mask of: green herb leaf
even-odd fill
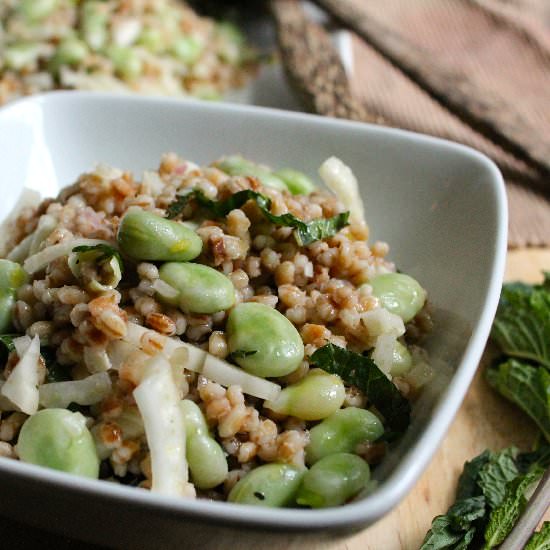
[[[519,283],[504,284],[491,336],[506,354],[513,357],[531,360],[541,364],[550,369],[550,275],[545,272],[545,282],[540,285],[528,285]]]
[[[481,489],[478,484],[480,470],[489,462],[492,453],[486,449],[484,452],[465,464],[461,475],[458,482],[457,492],[456,496],[457,500],[461,500],[475,496],[481,495]]]
[[[514,460],[517,454],[517,449],[512,447],[497,453],[490,453],[489,459],[486,463],[480,470],[478,474],[478,485],[481,489],[491,509],[495,508],[501,504],[505,494],[507,483],[515,478],[519,473]]]
[[[41,347],[40,352],[45,363],[46,367],[46,382],[50,383],[70,380],[71,378],[67,370],[57,362],[55,349],[47,347]]]
[[[452,526],[456,529],[466,531],[470,529],[474,521],[484,517],[486,510],[486,501],[485,496],[481,495],[457,501],[449,510],[447,514],[451,521]]]
[[[16,334],[3,334],[1,335],[0,336],[0,342],[6,350],[9,353],[15,350],[15,347],[13,343],[13,340],[22,335]]]
[[[550,441],[550,373],[542,368],[534,366],[511,359],[499,365],[489,368],[486,373],[489,383],[506,398],[514,403],[535,421],[549,443]]]
[[[485,543],[484,548],[488,550],[502,543],[509,533],[510,533],[526,505],[525,493],[530,486],[541,478],[544,470],[537,465],[525,474],[518,476],[507,484],[505,496],[501,504],[491,512],[487,526],[484,533]]]
[[[396,432],[405,432],[410,422],[410,404],[394,385],[370,358],[331,344],[327,344],[316,351],[311,357],[311,362],[317,366],[330,373],[339,375],[346,383],[358,387],[376,407],[384,417],[389,428]]]
[[[250,200],[255,201],[265,218],[275,225],[294,228],[294,235],[297,242],[300,246],[305,246],[317,241],[332,236],[349,223],[349,212],[343,212],[331,218],[319,218],[305,222],[288,213],[280,215],[271,214],[271,200],[260,193],[248,189],[237,192],[227,199],[222,201],[215,201],[208,199],[201,191],[196,190],[186,195],[180,196],[167,208],[167,216],[180,213],[191,198],[195,199],[199,205],[207,209],[216,217],[223,217],[233,210],[241,207]]]
[[[544,469],[550,467],[550,444],[543,442],[535,451],[519,454],[516,459],[516,463],[520,472],[524,473],[528,471],[532,465],[537,464]]]
[[[425,538],[419,550],[466,550],[473,539],[476,531],[475,526],[465,531],[457,531],[453,529],[452,522],[450,518],[446,515],[441,515],[434,518],[431,528],[427,533]]]
[[[546,521],[538,532],[535,532],[529,540],[523,550],[550,550],[550,521]]]
[[[169,219],[173,219],[180,215],[188,203],[190,198],[191,198],[190,194],[184,194],[180,195],[177,195],[175,200],[167,207],[166,211],[166,215],[165,217]]]
[[[81,253],[95,253],[98,255],[93,259],[100,264],[109,261],[112,257],[116,258],[122,272],[124,266],[119,251],[113,247],[104,243],[100,243],[96,245],[83,245],[72,248],[72,252]]]

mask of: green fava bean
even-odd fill
[[[367,441],[374,441],[383,435],[384,429],[382,423],[374,414],[369,411],[355,407],[348,407],[337,411],[310,430],[310,441],[306,449],[306,459],[308,464],[313,464],[325,456],[337,453],[347,453],[354,452],[358,444]]]
[[[202,249],[202,241],[196,233],[182,224],[139,209],[131,209],[122,219],[118,232],[117,238],[119,246],[123,253],[137,260],[162,261],[188,261],[197,257]]]
[[[274,173],[274,175],[280,178],[285,184],[288,190],[294,195],[307,195],[314,191],[316,187],[312,180],[302,172],[291,169],[283,169]]]
[[[44,409],[31,416],[22,426],[17,445],[17,452],[22,461],[51,468],[62,471],[96,479],[99,473],[99,461],[92,435],[86,426],[86,422],[83,415],[63,409]]]
[[[294,326],[286,317],[276,310],[264,304],[250,302],[237,305],[230,313],[226,327],[229,351],[234,354],[235,360],[243,369],[252,374],[262,377],[274,377],[283,376],[295,370],[303,359],[304,353],[304,345],[299,333]]]
[[[197,433],[187,439],[186,457],[188,462],[192,480],[195,486],[200,489],[210,489],[222,483],[228,475],[228,464],[224,453],[219,443],[209,436],[203,433]]]
[[[15,292],[13,289],[5,288],[0,288],[0,333],[5,333],[9,331],[12,325],[12,314],[16,299]]]
[[[269,507],[282,507],[292,504],[306,470],[288,464],[270,463],[258,467],[252,470],[235,485],[228,496],[228,501],[241,504]]]
[[[402,344],[396,340],[395,345],[393,352],[393,358],[392,365],[389,373],[393,376],[402,376],[411,369],[412,365],[412,358],[410,353],[406,347]]]
[[[216,164],[219,169],[232,176],[250,176],[258,178],[262,184],[282,191],[288,189],[284,181],[275,175],[268,169],[249,161],[238,155],[224,157]]]
[[[58,71],[61,65],[76,65],[83,61],[88,54],[88,47],[84,41],[74,38],[70,38],[64,40],[59,44],[55,53],[50,62],[50,69],[54,72]]]
[[[370,470],[368,464],[361,458],[355,455],[347,453],[340,453],[327,456],[317,462],[304,476],[295,501],[300,505],[309,506],[313,508],[318,508],[338,506],[343,504],[362,490],[368,482],[370,477]]]
[[[143,68],[141,60],[136,53],[131,47],[112,46],[108,49],[107,53],[112,62],[116,72],[119,76],[127,80],[132,80],[138,77],[141,73]]]
[[[341,407],[345,399],[345,390],[343,382],[339,376],[327,373],[320,369],[311,369],[305,377],[296,383],[288,386],[282,390],[275,401],[266,401],[263,406],[280,414],[290,415],[305,420],[318,420],[328,417]]]
[[[7,288],[16,289],[23,285],[28,279],[28,274],[25,272],[20,264],[6,259],[0,259],[0,289]]]
[[[172,47],[173,55],[185,63],[191,65],[198,60],[204,48],[200,41],[196,38],[192,36],[182,36],[175,41]]]
[[[210,436],[207,424],[202,412],[196,404],[188,399],[183,399],[180,404],[183,415],[183,419],[186,432],[186,456],[194,485],[201,489],[209,489],[215,487],[224,481],[228,472],[228,464],[223,450],[217,441]]]
[[[399,273],[388,273],[377,276],[368,283],[372,286],[373,295],[379,299],[383,307],[392,313],[397,315],[402,318],[404,322],[411,321],[422,308],[426,299],[426,292],[415,279],[405,274]]]
[[[161,279],[178,291],[178,296],[167,301],[178,306],[185,312],[208,314],[224,310],[233,306],[235,302],[235,291],[232,283],[227,276],[213,268],[201,264],[169,262],[160,267],[159,274]]]
[[[183,414],[183,420],[186,432],[186,436],[188,437],[200,432],[208,433],[208,426],[201,410],[194,402],[188,399],[185,399],[180,402],[180,407]]]

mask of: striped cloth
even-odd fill
[[[478,88],[511,104],[532,132],[546,144],[550,144],[550,2],[543,0],[388,0],[381,2],[354,1],[377,22],[427,52],[426,64],[432,56],[449,68],[467,75]],[[369,109],[379,114],[391,125],[451,139],[475,147],[495,160],[505,175],[510,209],[509,247],[550,246],[550,181],[548,176],[542,176],[533,168],[475,130],[441,105],[370,46],[358,39],[354,41],[355,55],[355,69],[352,83],[355,93],[362,97]]]

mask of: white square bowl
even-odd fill
[[[435,309],[435,328],[427,345],[439,374],[414,406],[412,425],[375,474],[380,486],[369,495],[343,507],[319,510],[257,508],[221,503],[160,497],[147,491],[72,476],[7,459],[0,459],[0,514],[94,542],[123,548],[179,547],[187,541],[193,548],[219,548],[250,544],[266,547],[279,536],[294,533],[298,541],[331,537],[365,527],[393,508],[407,493],[423,471],[444,436],[468,388],[488,337],[502,282],[506,248],[507,209],[502,177],[492,162],[474,150],[453,143],[402,131],[302,114],[257,108],[188,101],[60,92],[21,100],[0,110],[0,220],[13,208],[24,186],[50,196],[100,161],[137,172],[157,166],[161,154],[170,150],[203,164],[225,154],[238,153],[273,166],[291,166],[313,175],[323,160],[334,154],[352,167],[360,183],[373,239],[389,241],[392,256],[399,268],[417,278],[427,290]]]

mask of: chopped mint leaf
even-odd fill
[[[191,198],[195,199],[199,205],[207,209],[216,217],[224,217],[234,209],[241,207],[250,200],[254,200],[265,218],[275,225],[293,228],[296,241],[301,246],[306,246],[316,241],[331,237],[348,224],[349,212],[344,212],[330,218],[319,218],[306,222],[301,220],[289,213],[277,215],[271,213],[271,199],[253,190],[248,189],[237,192],[227,199],[220,201],[214,201],[207,198],[201,191],[196,190],[186,195],[178,196],[174,202],[167,208],[167,217],[175,217],[180,213]]]
[[[370,358],[334,345],[329,343],[315,351],[311,357],[311,363],[330,373],[339,375],[346,383],[355,386],[361,390],[384,417],[387,424],[392,431],[401,433],[406,430],[410,422],[410,403]]]

